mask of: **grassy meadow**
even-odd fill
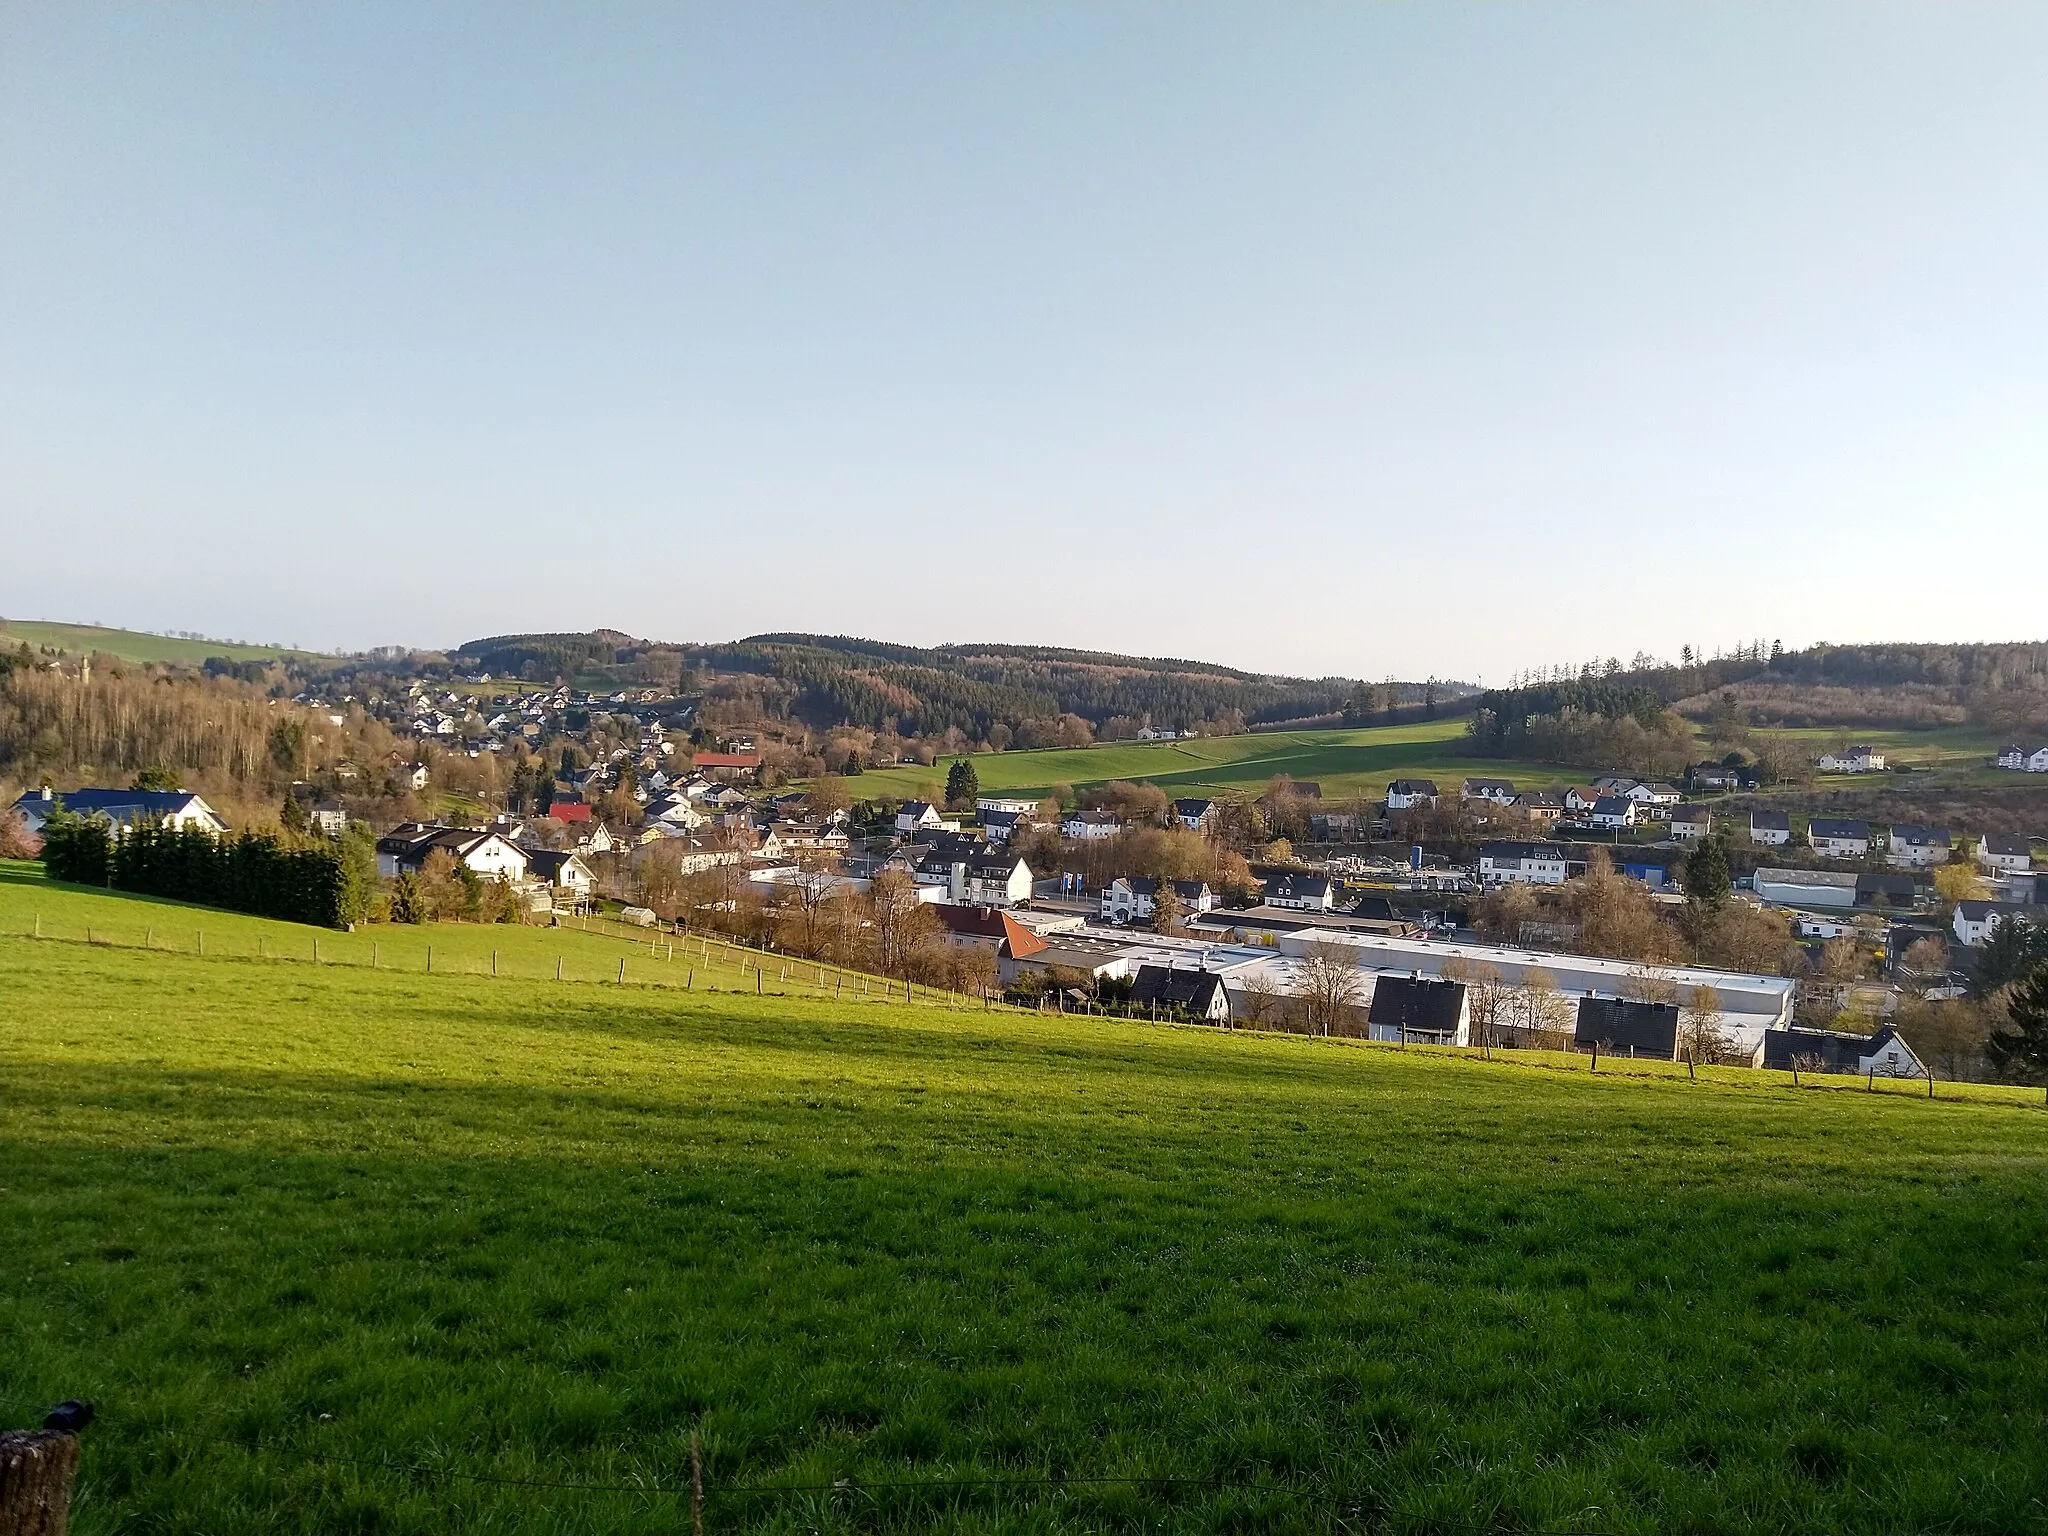
[[[2048,1113],[2013,1102],[1795,1090],[1763,1075],[1598,1077],[1383,1048],[1085,1020],[304,963],[20,936],[19,911],[64,897],[108,932],[150,904],[13,882],[0,942],[0,1423],[26,1423],[62,1396],[92,1397],[75,1531],[670,1532],[687,1529],[687,1445],[702,1437],[706,1530],[2007,1531],[2042,1528],[2048,1489]]]
[[[238,660],[263,660],[297,653],[280,646],[240,644],[216,640],[193,640],[101,626],[11,619],[0,621],[0,643],[12,647],[25,641],[34,647],[50,646],[69,653],[89,655],[103,652],[136,663],[175,663],[195,665],[215,656]]]
[[[1041,793],[1056,785],[1083,787],[1113,780],[1149,780],[1177,797],[1229,790],[1261,791],[1275,774],[1321,783],[1324,797],[1333,800],[1359,794],[1380,797],[1391,779],[1412,776],[1449,780],[1449,790],[1465,775],[1507,777],[1538,787],[1574,782],[1574,771],[1538,763],[1475,757],[1467,749],[1463,718],[1384,727],[1261,733],[1168,742],[1100,744],[1084,748],[1014,751],[973,757],[982,791]],[[853,786],[862,797],[905,797],[934,781],[944,782],[945,763],[932,768],[910,765],[868,771]]]

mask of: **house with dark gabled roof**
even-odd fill
[[[1808,841],[1815,851],[1825,857],[1844,858],[1860,858],[1869,853],[1871,842],[1869,825],[1862,820],[1831,818],[1814,818],[1809,822]]]
[[[1400,778],[1393,781],[1389,786],[1386,801],[1389,812],[1424,806],[1435,806],[1440,798],[1437,785],[1433,780]]]
[[[1932,867],[1949,862],[1952,844],[1951,834],[1947,828],[1908,824],[1894,824],[1890,830],[1888,861],[1897,867],[1914,868]]]
[[[433,854],[439,851],[481,877],[522,884],[529,877],[529,857],[526,851],[499,833],[423,823],[405,823],[375,842],[380,875],[387,878],[420,871]]]
[[[1512,841],[1497,841],[1483,844],[1480,851],[1479,878],[1485,884],[1528,884],[1561,885],[1568,879],[1566,851],[1559,844]]]
[[[1170,1011],[1213,1022],[1227,1022],[1232,1016],[1229,997],[1221,976],[1206,971],[1142,964],[1133,983],[1129,1001],[1133,1011]]]
[[[1981,900],[1964,900],[1957,903],[1952,920],[1952,929],[1959,943],[1974,948],[1988,941],[1995,929],[2009,921],[2032,925],[2039,915],[2038,910],[2024,903]]]
[[[1369,1035],[1372,1040],[1459,1045],[1470,1044],[1469,996],[1463,983],[1426,977],[1383,974],[1376,978],[1368,1014]]]
[[[1150,919],[1156,909],[1156,894],[1159,883],[1155,878],[1142,876],[1119,876],[1102,890],[1098,911],[1102,920],[1122,924]],[[1211,911],[1217,905],[1214,893],[1204,880],[1175,880],[1172,884],[1183,917]]]
[[[1987,834],[1980,842],[1977,853],[1977,861],[1988,870],[2006,874],[2026,873],[2032,869],[2031,839],[2022,835]]]
[[[1516,790],[1513,782],[1500,778],[1465,778],[1461,786],[1460,798],[1466,800],[1479,799],[1502,805],[1512,804],[1516,798]]]
[[[116,835],[138,824],[151,823],[177,830],[196,829],[219,834],[227,830],[227,823],[198,795],[183,790],[91,789],[56,791],[46,786],[18,797],[12,808],[33,835],[40,836],[49,816],[60,809],[86,819],[102,818],[113,827]]]
[[[1888,1026],[1873,1036],[1792,1026],[1767,1030],[1764,1035],[1761,1064],[1766,1069],[1811,1071],[1894,1077],[1925,1078],[1926,1069],[1909,1044]]]
[[[1213,800],[1202,798],[1180,798],[1172,803],[1173,814],[1182,826],[1190,830],[1203,830],[1213,818],[1215,808]]]
[[[1573,1042],[1578,1049],[1607,1051],[1630,1056],[1664,1060],[1676,1059],[1679,1011],[1675,1004],[1595,996],[1580,998]]]
[[[1783,811],[1755,810],[1751,813],[1749,835],[1751,843],[1776,846],[1789,844],[1791,836],[1789,814]]]
[[[1334,904],[1335,887],[1328,876],[1289,871],[1269,877],[1266,881],[1262,899],[1266,905],[1293,910],[1328,911]]]

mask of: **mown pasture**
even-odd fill
[[[24,1423],[61,1396],[94,1397],[75,1530],[669,1532],[688,1529],[688,1445],[701,1440],[707,1530],[1539,1530],[2004,1531],[2041,1528],[2048,1491],[2048,1114],[2032,1103],[1790,1089],[1762,1076],[1602,1077],[1380,1048],[1137,1024],[282,961],[25,937],[8,921],[0,948],[0,1421]],[[110,932],[128,898],[70,892]],[[17,881],[8,910],[52,894]]]
[[[299,653],[278,646],[211,640],[195,640],[102,626],[41,621],[0,620],[0,644],[11,648],[25,642],[35,647],[50,647],[80,656],[104,653],[135,663],[174,663],[194,666],[214,656],[236,660],[266,660]]]

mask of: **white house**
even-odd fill
[[[1591,810],[1591,820],[1594,826],[1606,828],[1622,828],[1634,826],[1640,809],[1636,801],[1620,796],[1605,796],[1595,802]]]
[[[1888,861],[1897,867],[1914,868],[1931,867],[1947,863],[1950,856],[1952,840],[1947,828],[1895,824],[1890,831]]]
[[[401,782],[414,791],[424,790],[428,785],[430,776],[427,765],[423,762],[411,762],[400,769],[397,776]]]
[[[1966,900],[1958,903],[1952,921],[1952,930],[1960,943],[1970,947],[1980,946],[1990,937],[1994,928],[2006,922],[2034,923],[2037,910],[2021,904],[1990,901]]]
[[[1461,785],[1460,798],[1464,800],[1482,800],[1505,806],[1513,804],[1518,793],[1511,781],[1495,778],[1466,778]]]
[[[1857,745],[1835,752],[1822,753],[1817,762],[1819,770],[1825,773],[1856,774],[1881,771],[1887,766],[1885,756],[1867,745]]]
[[[1672,812],[1670,820],[1670,833],[1674,840],[1684,842],[1698,841],[1710,835],[1712,828],[1712,812],[1705,806],[1680,807]]]
[[[580,855],[572,852],[527,848],[529,874],[536,880],[546,884],[553,890],[579,901],[587,898],[594,888],[595,881],[593,873]]]
[[[1981,841],[1977,851],[1978,862],[1989,870],[2008,874],[2027,873],[2033,868],[2030,841],[2027,837],[1987,834]]]
[[[1481,846],[1478,876],[1483,884],[1513,884],[1563,885],[1568,877],[1565,849],[1555,844],[1523,842],[1490,842]]]
[[[1601,795],[1624,795],[1639,782],[1628,775],[1608,774],[1597,777],[1593,782],[1593,788]]]
[[[1214,814],[1214,801],[1202,798],[1182,798],[1174,801],[1172,807],[1173,813],[1182,826],[1190,830],[1202,830],[1210,824]]]
[[[964,862],[957,900],[966,904],[998,908],[1013,906],[1031,897],[1033,884],[1033,873],[1021,857],[1003,852],[993,852],[968,858]]]
[[[308,828],[325,836],[339,838],[346,830],[349,818],[345,807],[338,801],[324,800],[308,808]]]
[[[1122,829],[1122,823],[1112,815],[1099,812],[1074,812],[1063,817],[1060,826],[1061,836],[1073,841],[1103,840],[1117,835]]]
[[[199,796],[179,789],[162,791],[86,789],[58,792],[46,786],[21,796],[12,807],[34,835],[40,836],[50,815],[61,808],[84,818],[104,818],[119,833],[147,821],[175,830],[197,829],[218,834],[227,830],[226,822]]]
[[[1791,833],[1788,813],[1780,811],[1756,810],[1751,813],[1749,836],[1751,843],[1773,846],[1789,845]]]
[[[1653,816],[1659,816],[1660,811],[1682,803],[1682,793],[1676,786],[1666,782],[1654,781],[1635,784],[1625,792],[1625,798],[1650,809]]]
[[[1100,896],[1099,915],[1103,920],[1123,924],[1151,919],[1156,909],[1157,880],[1151,877],[1120,876],[1103,889]],[[1214,893],[1205,882],[1198,880],[1176,880],[1172,884],[1183,916],[1212,911],[1217,904]]]
[[[900,807],[895,820],[897,834],[906,836],[920,830],[935,830],[944,826],[944,819],[936,807],[926,802],[913,800],[906,802]]]
[[[522,884],[529,876],[529,859],[526,851],[499,833],[408,822],[376,842],[380,876],[393,877],[408,872],[417,873],[435,851],[446,852],[454,862],[471,870],[480,877]]]
[[[1814,818],[1809,823],[1808,840],[1815,852],[1825,857],[1849,859],[1867,856],[1871,846],[1870,829],[1862,820]]]
[[[2015,745],[2002,749],[1996,761],[1997,767],[2019,771],[2048,773],[2048,744],[2031,750]]]
[[[1388,811],[1398,811],[1425,805],[1430,806],[1437,804],[1439,797],[1438,787],[1432,779],[1404,779],[1394,780],[1389,786],[1386,801]]]
[[[1015,817],[1030,817],[1035,813],[1040,801],[1025,797],[985,795],[977,798],[977,811],[983,818],[992,813],[1003,813]]]
[[[1329,911],[1334,905],[1335,887],[1327,876],[1290,872],[1274,876],[1266,882],[1263,897],[1265,905],[1296,910]]]
[[[1572,786],[1565,791],[1563,797],[1563,805],[1566,812],[1576,815],[1583,815],[1590,812],[1600,799],[1604,798],[1602,792],[1590,786]]]

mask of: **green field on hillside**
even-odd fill
[[[1574,770],[1527,762],[1474,757],[1467,749],[1463,719],[1387,727],[1261,733],[1156,743],[1112,743],[1080,748],[982,754],[972,758],[982,791],[1040,793],[1056,785],[1083,787],[1115,779],[1152,781],[1172,795],[1193,795],[1226,790],[1260,791],[1275,774],[1319,782],[1326,800],[1362,794],[1379,797],[1394,777],[1435,777],[1452,793],[1465,775],[1505,777],[1537,787],[1574,782]],[[901,766],[867,772],[853,787],[862,797],[904,796],[945,775],[945,760],[935,767]]]
[[[225,657],[234,660],[256,660],[303,653],[276,646],[239,644],[214,640],[193,640],[99,626],[9,619],[0,622],[0,644],[13,646],[25,641],[35,647],[49,646],[75,654],[107,653],[137,663],[168,662],[196,665],[211,657]]]
[[[26,1423],[62,1396],[93,1397],[74,1531],[664,1532],[687,1530],[688,1443],[702,1437],[708,1531],[2039,1530],[2047,1488],[2048,1114],[2036,1106],[1786,1087],[1765,1073],[1631,1079],[1213,1030],[280,963],[3,934],[0,946],[0,1423]],[[75,892],[111,928],[124,898]]]

